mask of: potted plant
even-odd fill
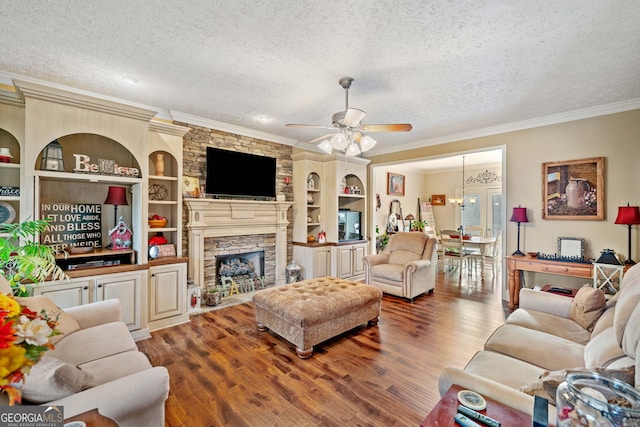
[[[222,297],[223,289],[217,285],[212,287],[208,287],[205,291],[203,297],[207,306],[216,306],[220,304]]]
[[[36,239],[40,232],[44,231],[50,223],[46,220],[28,220],[20,223],[0,224],[0,232],[7,237],[0,237],[0,272],[10,284],[15,296],[28,296],[29,292],[27,287],[31,284],[39,284],[46,280],[59,280],[67,278],[63,270],[56,264],[55,257],[56,252],[52,247],[39,243]]]
[[[426,221],[422,220],[416,220],[412,222],[412,231],[424,231],[426,226],[427,226]]]

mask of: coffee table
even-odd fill
[[[464,389],[461,386],[453,384],[446,393],[427,416],[421,424],[421,427],[454,426],[459,426],[454,422],[454,417],[457,412],[457,408],[460,404],[457,398],[458,392]],[[487,408],[479,412],[496,420],[501,422],[501,426],[530,426],[532,422],[531,416],[504,405],[498,402],[483,396],[487,403]]]
[[[93,410],[82,413],[70,418],[64,420],[64,424],[70,423],[76,421],[81,421],[85,423],[89,427],[118,427],[118,423],[114,420],[99,413],[98,409],[93,409]]]

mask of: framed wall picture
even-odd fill
[[[543,219],[596,220],[604,220],[604,157],[597,157],[568,161],[542,163],[542,192]]]
[[[440,195],[440,194],[436,195],[432,195],[431,198],[431,204],[435,206],[442,206],[446,204],[446,198],[444,194]]]
[[[188,198],[196,198],[200,197],[200,186],[198,178],[183,176],[183,197]]]
[[[403,175],[391,173],[387,173],[387,194],[390,195],[400,196],[404,196],[405,190],[405,176]]]

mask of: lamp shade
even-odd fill
[[[371,149],[376,145],[377,141],[376,141],[372,138],[366,135],[362,137],[360,141],[360,145],[362,152],[365,152]]]
[[[510,220],[511,222],[524,223],[529,222],[527,216],[526,212],[526,208],[518,207],[514,207],[512,216]]]
[[[124,187],[113,186],[109,186],[108,190],[108,194],[104,204],[109,204],[117,206],[128,205],[126,194],[127,189]]]
[[[618,208],[618,214],[614,224],[632,225],[640,224],[640,210],[638,206],[622,206]]]

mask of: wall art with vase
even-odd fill
[[[543,198],[542,202],[543,210],[542,215],[544,219],[595,220],[604,220],[604,157],[589,158],[569,161],[547,162],[542,164],[542,178]]]

